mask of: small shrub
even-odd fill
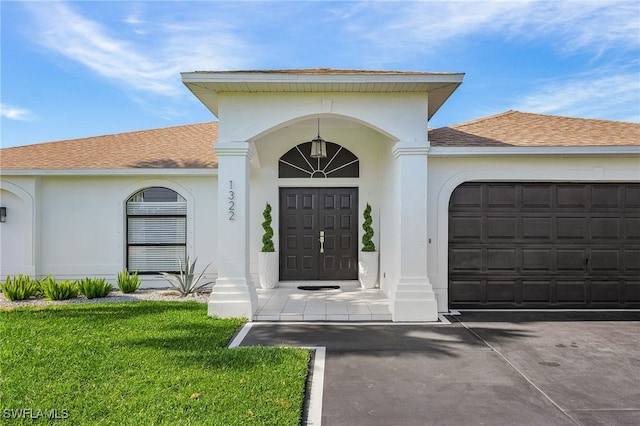
[[[134,274],[130,274],[126,269],[117,275],[117,285],[119,289],[122,293],[131,293],[136,291],[140,287],[142,280],[138,276],[137,270]]]
[[[181,258],[178,259],[180,264],[180,273],[177,274],[162,272],[161,273],[174,289],[178,291],[181,296],[185,296],[190,295],[210,283],[199,284],[206,270],[210,264],[208,264],[197,278],[195,278],[195,266],[197,259],[197,257],[192,263],[187,255],[184,264]]]
[[[113,286],[111,284],[107,283],[105,278],[85,278],[77,281],[77,285],[80,293],[84,295],[87,299],[100,298],[105,297],[113,290]]]
[[[9,301],[21,300],[25,300],[35,295],[38,295],[40,291],[40,286],[38,280],[33,280],[27,275],[20,274],[14,277],[7,276],[6,281],[0,285],[3,294]]]
[[[76,283],[68,280],[64,281],[56,281],[55,277],[48,276],[39,281],[45,298],[51,300],[65,300],[77,297],[79,291]]]

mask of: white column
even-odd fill
[[[208,314],[225,318],[232,317],[245,317],[252,320],[257,307],[257,294],[250,276],[250,233],[249,228],[250,210],[250,167],[249,162],[253,153],[248,142],[219,142],[214,146],[218,156],[218,277],[212,291],[208,305]]]
[[[392,152],[396,162],[395,167],[397,182],[397,208],[399,225],[396,243],[398,249],[397,258],[399,263],[398,279],[395,290],[391,294],[391,307],[393,321],[437,321],[438,317],[437,305],[433,289],[428,277],[427,264],[427,154],[429,150],[429,146],[412,146],[399,142],[394,147]]]

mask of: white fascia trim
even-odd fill
[[[37,170],[31,169],[9,170],[0,170],[0,176],[218,176],[218,169],[169,169],[152,169],[88,169],[66,170]]]
[[[348,84],[361,83],[461,83],[464,77],[464,73],[446,73],[386,74],[364,73],[349,74],[339,73],[335,74],[291,73],[254,73],[250,72],[242,73],[234,72],[230,73],[212,72],[181,72],[183,83],[309,83],[344,83]]]
[[[635,156],[640,155],[640,146],[592,146],[570,147],[563,146],[551,147],[444,147],[432,146],[429,151],[429,157],[465,157],[488,156],[510,156],[533,155],[543,156],[552,155],[556,156],[561,155],[567,155],[571,156],[582,155],[592,155]]]

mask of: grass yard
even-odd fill
[[[301,419],[309,354],[307,350],[272,347],[244,347],[229,349],[225,347],[243,321],[232,319],[215,319],[207,316],[206,305],[189,302],[139,302],[52,306],[44,308],[23,308],[0,312],[0,419],[11,424],[34,423],[33,417],[41,416],[35,423],[48,424],[47,414],[67,418],[52,420],[56,424],[91,425],[299,425]],[[17,410],[27,410],[20,421]]]

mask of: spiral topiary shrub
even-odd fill
[[[368,202],[363,213],[364,221],[362,226],[364,233],[362,237],[362,252],[375,252],[376,248],[374,243],[372,239],[374,235],[374,231],[372,227],[371,207]]]
[[[264,234],[262,238],[262,242],[263,244],[261,252],[274,252],[275,250],[273,239],[274,232],[271,226],[272,221],[271,212],[271,207],[269,203],[266,203],[266,206],[263,212],[264,222],[263,220],[262,226],[264,230]]]

